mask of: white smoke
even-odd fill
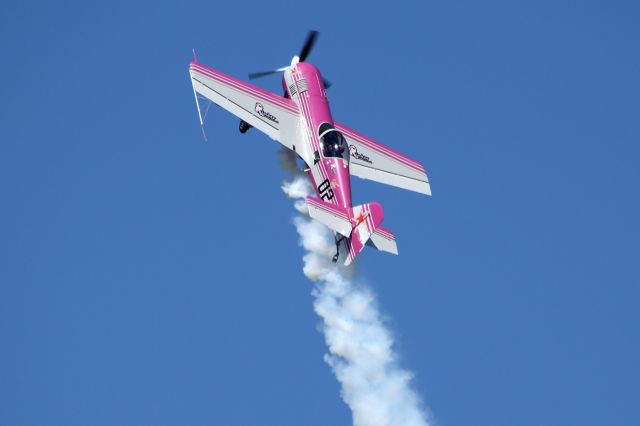
[[[393,349],[393,336],[382,320],[373,292],[364,285],[354,283],[351,277],[351,269],[332,263],[330,259],[336,251],[332,233],[325,226],[308,218],[304,197],[313,193],[307,176],[295,171],[295,161],[292,167],[286,167],[295,174],[293,180],[283,184],[282,188],[286,195],[296,200],[295,205],[300,214],[294,218],[294,224],[300,237],[300,242],[306,251],[303,259],[305,275],[315,283],[312,293],[315,298],[314,310],[323,320],[322,329],[329,352],[324,358],[331,367],[342,387],[341,396],[351,409],[354,426],[428,426],[425,413],[422,409],[418,396],[410,387],[411,373],[399,367]],[[292,162],[281,161],[283,165],[290,166]]]

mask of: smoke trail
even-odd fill
[[[288,162],[283,154],[281,164],[294,174],[293,181],[283,183],[282,188],[286,195],[296,200],[294,205],[300,214],[294,218],[294,224],[300,237],[300,242],[306,251],[303,258],[305,275],[315,283],[312,293],[314,297],[314,310],[323,320],[322,329],[329,352],[324,358],[331,367],[342,388],[342,398],[351,408],[354,426],[429,426],[417,395],[410,387],[411,373],[399,367],[392,347],[393,337],[382,321],[375,296],[367,287],[354,283],[350,277],[350,269],[332,263],[330,259],[335,251],[333,236],[327,228],[306,216],[307,208],[303,198],[313,192],[306,176],[295,171],[295,163]]]

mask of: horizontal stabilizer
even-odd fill
[[[352,227],[348,209],[341,208],[335,205],[327,203],[315,197],[307,196],[306,201],[309,209],[309,213],[312,218],[322,223],[335,232],[347,237],[351,235]]]
[[[370,240],[366,243],[372,246],[381,251],[383,251],[397,255],[398,251],[396,241],[393,233],[387,229],[382,227],[378,227],[372,234]]]
[[[341,236],[337,240],[342,248],[345,255],[344,264],[349,265],[366,245],[371,245],[379,250],[394,254],[398,253],[395,238],[389,230],[380,226],[383,218],[383,210],[379,203],[373,202],[360,205],[349,208],[343,208],[314,197],[308,196],[306,200],[310,216],[322,223]]]

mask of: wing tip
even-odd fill
[[[423,193],[428,196],[432,196],[432,193],[430,183],[427,181],[424,186],[424,191]]]

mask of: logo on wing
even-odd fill
[[[351,157],[355,158],[355,159],[372,164],[372,162],[368,156],[364,154],[358,152],[357,147],[354,145],[350,145],[350,153]]]
[[[264,106],[260,103],[256,103],[255,106],[255,111],[258,115],[276,123],[280,123],[279,122],[275,116],[264,110]]]

